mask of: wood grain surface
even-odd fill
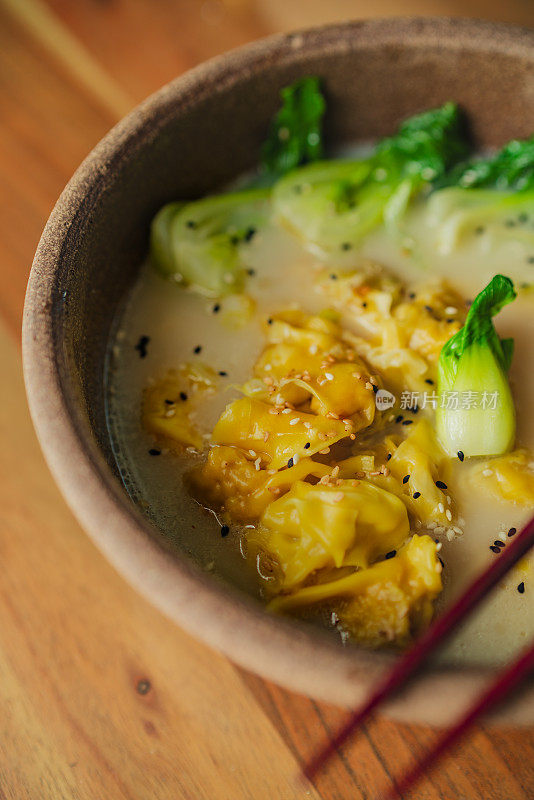
[[[294,800],[377,800],[395,773],[433,742],[437,732],[422,726],[402,726],[379,717],[311,786],[298,783],[298,766],[343,719],[346,712],[290,693],[238,669],[176,628],[129,588],[101,556],[73,519],[46,469],[27,412],[21,375],[19,333],[24,292],[32,256],[48,213],[71,172],[110,126],[147,93],[201,60],[282,27],[265,0],[0,0],[0,361],[2,372],[0,403],[0,800]],[[531,800],[534,796],[534,731],[479,727],[413,794],[414,800]],[[488,15],[534,23],[532,0],[502,3],[486,1]],[[305,3],[285,0],[289,16],[307,25]],[[329,0],[320,19],[330,19],[344,8]],[[352,2],[353,16],[368,15],[369,5]],[[438,11],[455,13],[458,3],[443,1]],[[397,3],[403,13],[411,11],[411,2]]]

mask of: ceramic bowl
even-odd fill
[[[364,652],[310,626],[268,615],[259,604],[201,570],[186,554],[174,551],[132,503],[119,480],[106,425],[104,401],[104,363],[111,325],[146,253],[149,221],[162,204],[177,197],[196,197],[215,189],[257,162],[260,144],[277,105],[280,88],[308,73],[321,76],[329,104],[326,135],[330,146],[390,134],[400,119],[453,98],[468,111],[474,139],[482,147],[499,145],[511,138],[530,136],[534,127],[534,31],[480,22],[442,19],[395,19],[353,22],[268,38],[198,66],[155,93],[110,131],[79,168],[57,202],[44,231],[34,261],[27,293],[23,334],[25,375],[31,412],[48,464],[74,513],[106,557],[132,585],[177,624],[244,667],[298,692],[346,706],[359,702],[393,658],[391,654]],[[431,668],[387,709],[404,719],[446,723],[489,678],[487,669]],[[534,688],[502,711],[500,718],[522,723],[534,721]]]

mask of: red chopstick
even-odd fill
[[[381,703],[398,691],[434,651],[454,630],[456,626],[475,607],[534,544],[534,517],[520,532],[516,534],[485,571],[471,583],[467,589],[453,605],[434,622],[406,653],[402,655],[392,670],[388,673],[361,708],[355,712],[340,730],[312,759],[302,772],[310,780],[328,760]]]
[[[394,800],[394,798],[404,796],[437,761],[442,755],[447,750],[459,740],[478,717],[486,713],[534,671],[534,645],[531,645],[512,665],[500,673],[498,677],[465,714],[452,728],[445,732],[432,749],[417,763],[413,769],[404,774],[384,796],[384,800]]]

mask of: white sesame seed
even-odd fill
[[[444,507],[443,503],[440,502],[438,505],[438,510],[440,513],[444,513]]]
[[[289,408],[284,408],[282,411],[283,414],[287,414],[291,413],[291,409]]]
[[[164,416],[167,418],[170,418],[174,416],[175,415],[175,411],[174,409],[170,409],[166,411]]]
[[[289,424],[292,426],[297,424],[300,422],[300,418],[298,417],[296,417],[289,421]]]
[[[249,449],[249,453],[252,458],[256,458],[257,454],[253,449]]]
[[[482,472],[483,476],[487,477],[492,475],[494,471],[488,468],[489,469],[484,469]]]
[[[452,315],[457,313],[457,308],[452,306],[449,306],[445,308],[445,313],[448,315]]]
[[[324,377],[329,381],[334,380],[334,375],[331,373],[324,372]]]
[[[315,355],[317,354],[318,350],[318,345],[316,344],[312,344],[309,349],[310,354]]]
[[[299,462],[300,458],[300,455],[297,453],[296,452],[293,456],[293,464],[295,465]]]
[[[445,513],[446,517],[449,520],[447,521],[452,521],[452,514],[450,510],[451,509],[447,509]]]
[[[439,552],[442,548],[442,542],[438,542],[436,545],[436,552]]]
[[[254,462],[255,468],[258,472],[260,470],[261,458],[262,457],[258,457]]]

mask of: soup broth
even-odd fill
[[[198,428],[207,437],[227,404],[241,395],[237,388],[251,378],[254,363],[265,344],[261,322],[281,309],[298,308],[308,313],[320,313],[332,307],[329,297],[317,290],[317,275],[326,268],[338,276],[374,261],[413,290],[436,278],[443,278],[466,299],[472,299],[497,272],[513,278],[519,297],[499,315],[496,324],[500,337],[514,337],[515,351],[510,377],[517,413],[517,445],[534,453],[534,416],[531,409],[534,398],[534,301],[528,286],[534,279],[534,249],[515,237],[496,237],[490,230],[469,233],[451,255],[438,252],[434,229],[429,225],[424,200],[418,200],[406,214],[401,237],[388,234],[382,227],[369,234],[360,247],[321,262],[303,247],[297,237],[272,221],[254,237],[246,253],[248,276],[245,291],[256,307],[249,319],[231,297],[213,301],[161,279],[148,262],[143,265],[117,325],[117,332],[110,349],[108,375],[108,408],[109,428],[117,462],[127,491],[170,546],[189,555],[200,567],[254,597],[261,598],[263,582],[257,570],[242,556],[246,525],[232,525],[228,536],[221,536],[222,519],[199,504],[184,485],[184,478],[203,457],[187,450],[180,454],[156,442],[141,426],[142,395],[147,384],[186,363],[207,366],[214,372],[217,392],[200,400],[196,416]],[[490,548],[496,540],[507,541],[510,529],[520,529],[529,516],[528,508],[493,498],[472,479],[473,459],[453,459],[449,489],[457,503],[460,532],[440,534],[444,589],[436,604],[437,611],[451,602],[467,583],[498,555]],[[505,662],[534,635],[534,582],[531,557],[518,565],[481,608],[456,635],[440,656],[445,663],[478,665]],[[355,318],[342,318],[342,324],[359,332]],[[432,409],[421,412],[432,418]]]

